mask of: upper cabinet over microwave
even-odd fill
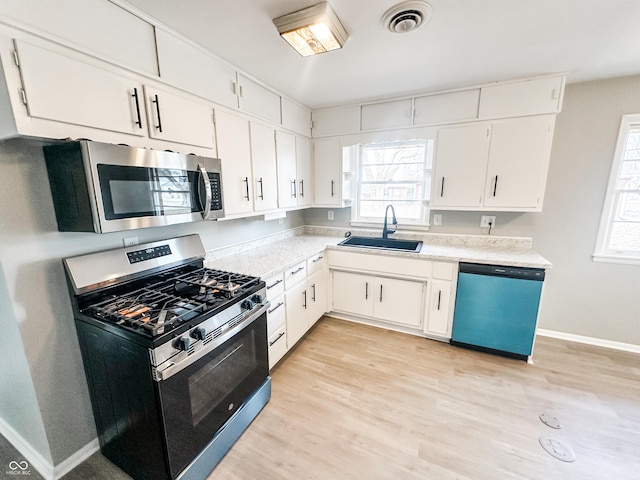
[[[224,216],[221,173],[221,162],[217,159],[94,142],[84,140],[43,147],[44,151],[59,231],[91,231],[103,233],[220,218]]]

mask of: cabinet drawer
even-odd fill
[[[326,252],[322,252],[313,256],[308,259],[306,267],[307,269],[307,273],[309,276],[317,272],[322,270],[326,267],[327,263],[326,258]]]
[[[294,285],[306,279],[306,261],[304,261],[287,269],[284,274],[284,283],[285,289],[288,289]]]
[[[268,343],[269,347],[268,351],[269,359],[269,368],[272,368],[284,355],[287,351],[286,338],[286,328],[284,325],[279,329],[274,334],[269,336]]]
[[[433,271],[432,276],[434,279],[445,280],[453,280],[456,268],[456,264],[447,262],[441,262],[433,261]]]
[[[270,306],[267,312],[267,318],[268,336],[270,337],[286,323],[285,305],[284,296],[280,296],[272,301]]]
[[[342,268],[359,270],[384,274],[391,274],[400,275],[404,277],[430,278],[432,270],[432,262],[426,259],[366,254],[351,252],[332,250],[329,253],[329,266],[332,268]]]
[[[267,299],[273,302],[275,298],[283,294],[284,292],[284,273],[280,273],[275,275],[271,276],[265,280],[267,292]]]

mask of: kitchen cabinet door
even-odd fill
[[[218,104],[232,108],[238,108],[238,98],[235,92],[236,76],[236,69],[229,64],[205,51],[202,47],[197,46],[161,29],[156,26],[157,52],[160,71],[160,76],[165,82],[212,101]]]
[[[238,73],[238,83],[239,105],[240,109],[265,119],[277,125],[281,124],[281,117],[280,96],[267,88],[247,78]]]
[[[374,304],[374,317],[377,319],[412,327],[418,327],[422,326],[421,310],[424,286],[424,283],[389,278],[377,277],[375,279],[373,294]]]
[[[438,132],[435,161],[434,182],[431,197],[431,208],[435,210],[442,209],[479,209],[482,204],[484,190],[486,169],[491,131],[489,126],[481,125],[468,126],[442,129]]]
[[[289,349],[293,347],[307,331],[309,327],[308,320],[308,299],[307,282],[302,282],[287,290],[285,293],[286,319],[287,345]]]
[[[374,311],[374,277],[355,273],[337,271],[333,271],[333,284],[332,288],[333,306],[334,311],[369,317],[373,317]]]
[[[282,127],[307,137],[311,137],[311,110],[292,101],[282,96],[281,101]]]
[[[355,133],[360,132],[361,111],[361,107],[359,106],[351,106],[321,109],[312,111],[312,132],[314,138],[328,136]]]
[[[269,368],[271,368],[283,357],[287,350],[286,327],[286,316],[284,295],[280,296],[271,300],[271,306],[267,312],[268,336],[269,350]]]
[[[488,86],[481,88],[479,108],[479,119],[493,119],[552,113],[560,112],[564,80],[564,76],[556,76]]]
[[[278,201],[276,163],[275,136],[275,129],[254,122],[250,122],[251,148],[251,153],[253,177],[254,201],[254,211],[259,212],[277,209]]]
[[[218,109],[215,116],[216,141],[218,150],[218,156],[221,160],[222,166],[222,175],[225,215],[235,215],[253,212],[253,184],[252,180],[249,122],[245,119]]]
[[[297,203],[296,159],[296,137],[288,132],[276,131],[276,154],[277,166],[278,188],[278,204],[279,208],[295,207]]]
[[[214,136],[213,108],[210,104],[170,92],[166,90],[162,90],[145,85],[144,90],[149,122],[149,137],[179,143],[198,146],[213,149],[215,145]]]
[[[86,63],[79,54],[64,54],[62,49],[51,50],[22,41],[15,41],[25,95],[27,110],[30,117],[139,136],[146,136],[143,86],[136,80],[109,71],[107,66],[86,56]],[[38,132],[45,136],[48,132]]]
[[[313,171],[311,153],[311,142],[309,138],[297,136],[295,141],[296,145],[296,177],[298,186],[297,197],[297,206],[309,206],[313,204],[313,178],[312,173]]]
[[[491,141],[484,198],[484,205],[488,210],[541,211],[550,157],[555,115],[544,115],[506,120],[492,125]]]
[[[341,176],[342,164],[342,153],[339,137],[328,137],[330,138],[316,139],[313,142],[313,153],[314,193],[314,206],[337,207],[342,206],[341,192],[342,188]]]
[[[452,291],[452,283],[448,281],[435,280],[431,282],[430,296],[428,304],[424,333],[444,337],[450,337],[450,327],[449,323]]]
[[[327,312],[328,278],[327,270],[323,269],[308,277],[307,282],[308,318],[309,328]]]
[[[374,104],[364,105],[361,108],[361,128],[363,131],[372,130],[380,130],[411,126],[412,117],[413,99],[405,99],[386,102],[382,102]]]
[[[471,89],[456,92],[452,92],[425,96],[415,98],[414,103],[414,125],[433,125],[472,120],[478,118],[478,109],[480,89]]]

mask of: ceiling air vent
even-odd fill
[[[383,25],[390,31],[394,33],[405,33],[416,29],[422,25],[428,22],[431,16],[432,8],[428,3],[421,1],[407,1],[390,8],[384,15],[382,19]]]

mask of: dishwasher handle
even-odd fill
[[[545,277],[545,270],[542,268],[538,268],[511,266],[484,264],[467,263],[461,262],[459,265],[459,273],[463,273],[490,276],[494,276],[535,281],[543,281]]]

